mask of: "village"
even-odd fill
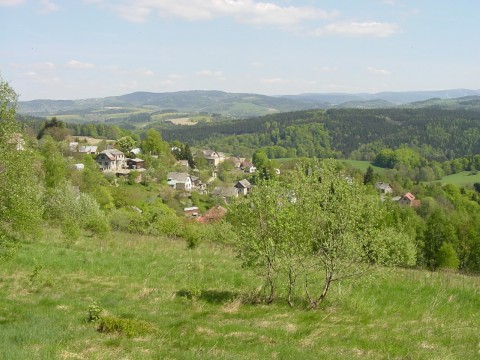
[[[227,207],[238,197],[248,195],[258,180],[256,176],[257,169],[252,160],[238,156],[227,156],[221,152],[208,149],[199,149],[194,156],[195,162],[203,164],[209,176],[203,176],[203,182],[198,167],[191,168],[188,160],[177,160],[164,171],[166,185],[175,192],[176,196],[184,205],[182,215],[188,218],[193,218],[200,222],[211,222],[221,219],[227,212]],[[69,141],[68,147],[72,154],[88,155],[94,158],[100,172],[104,174],[115,175],[116,179],[132,179],[134,183],[139,184],[143,182],[148,168],[144,159],[141,148],[137,147],[130,149],[127,154],[115,148],[116,144],[112,143],[106,145],[106,149],[99,151],[99,146],[93,145],[83,145],[76,141]],[[402,206],[419,207],[421,203],[412,193],[408,192],[396,196],[391,185],[382,181],[374,182],[374,187],[379,194],[382,201],[389,200]],[[212,200],[208,209],[202,211],[188,200],[193,192],[206,196]],[[227,181],[219,181],[219,173],[222,166],[230,173]],[[85,166],[81,163],[77,163],[72,166],[80,172]],[[180,149],[174,145],[171,149],[173,155]],[[280,167],[273,170],[277,176],[281,174]],[[354,180],[348,175],[345,179],[350,182]],[[145,155],[149,158],[153,155]],[[152,156],[158,158],[158,154]]]

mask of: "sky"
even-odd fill
[[[37,99],[80,99],[122,95],[138,91],[167,92],[190,90],[214,90],[271,95],[311,93],[373,93],[387,91],[439,90],[462,88],[479,90],[480,65],[480,0],[329,0],[55,0],[0,0],[0,75],[18,94],[21,101]]]

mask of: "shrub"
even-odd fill
[[[198,246],[199,243],[203,240],[204,240],[205,235],[204,226],[201,225],[196,223],[190,222],[185,224],[184,230],[182,234],[187,243],[187,247],[190,249],[193,249]]]
[[[108,334],[114,333],[124,335],[131,337],[151,333],[156,329],[149,323],[144,321],[133,319],[129,319],[112,316],[108,316],[104,317],[101,317],[98,322],[97,332]]]
[[[161,216],[155,218],[153,223],[151,225],[151,231],[152,235],[160,235],[180,237],[183,236],[184,231],[183,227],[184,227],[183,221],[184,220],[175,215],[167,215]]]
[[[457,270],[460,263],[458,256],[452,244],[444,242],[441,246],[437,254],[436,262],[439,269],[450,269]]]
[[[89,305],[88,312],[87,322],[95,322],[99,320],[101,315],[102,309],[98,303],[94,301]]]

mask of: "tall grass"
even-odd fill
[[[251,272],[241,268],[229,247],[214,243],[203,243],[195,250],[188,250],[183,240],[158,237],[137,236],[123,233],[114,233],[104,238],[83,237],[75,243],[66,243],[52,230],[44,239],[23,245],[16,258],[0,266],[0,359],[213,359],[262,359],[266,358],[331,359],[365,358],[370,359],[474,359],[480,355],[480,278],[448,273],[435,273],[399,269],[361,282],[341,283],[333,289],[325,305],[317,311],[306,310],[298,298],[294,309],[281,301],[270,306],[250,301],[258,299],[256,291],[262,284]],[[111,331],[98,332],[99,323],[88,322],[89,307],[96,302],[102,309],[101,316],[108,320]],[[132,326],[132,333],[121,332],[117,326]]]

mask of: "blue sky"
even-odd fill
[[[42,99],[76,99],[120,95],[136,91],[165,92],[196,89],[235,92],[250,92],[271,95],[308,93],[434,90],[458,88],[479,89],[480,69],[479,22],[480,2],[475,0],[344,0],[330,1],[308,0],[136,0],[0,0],[0,76],[16,90],[21,100]]]

